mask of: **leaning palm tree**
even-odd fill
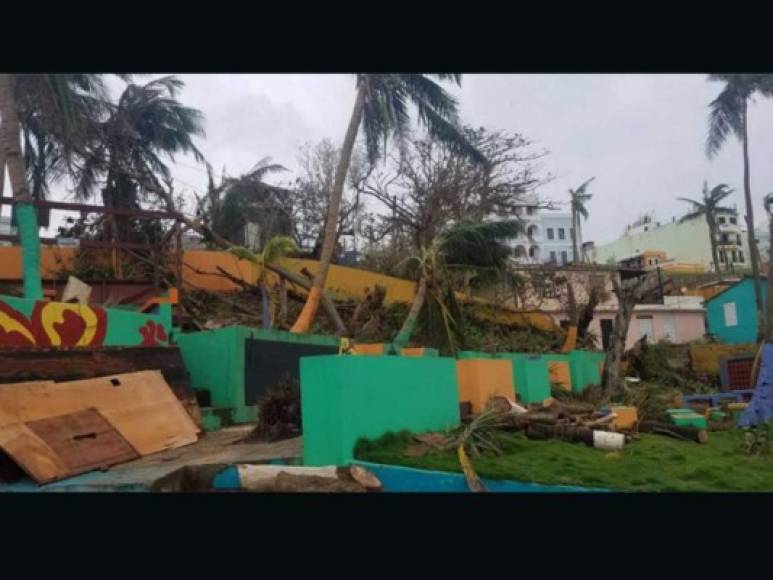
[[[757,92],[766,97],[773,96],[773,74],[714,74],[709,76],[710,80],[724,81],[724,87],[720,93],[710,104],[709,131],[706,146],[706,151],[709,158],[715,156],[721,149],[731,132],[742,142],[744,177],[744,192],[749,250],[754,282],[755,299],[760,331],[762,330],[763,314],[761,287],[759,276],[759,254],[754,233],[754,223],[750,176],[748,141],[748,103]]]
[[[128,209],[139,209],[141,200],[147,199],[160,183],[171,179],[170,171],[163,158],[174,159],[175,154],[192,154],[196,162],[204,162],[203,156],[192,139],[204,136],[202,113],[196,109],[185,106],[176,98],[185,83],[172,75],[153,80],[143,85],[128,84],[105,120],[100,126],[99,131],[79,172],[75,192],[78,197],[87,198],[95,193],[98,184],[104,179],[101,195],[104,206]],[[112,236],[116,240],[127,236],[128,225],[125,219],[111,220]]]
[[[720,184],[709,190],[706,182],[703,183],[703,196],[702,201],[686,198],[677,198],[678,200],[683,201],[691,205],[691,210],[686,214],[680,218],[680,223],[702,217],[704,217],[708,226],[713,262],[720,281],[722,280],[722,274],[718,254],[717,243],[718,231],[716,216],[717,212],[732,211],[732,208],[720,207],[720,202],[733,193],[733,190],[729,188],[726,184]]]
[[[503,271],[510,255],[510,249],[506,242],[523,231],[523,223],[518,220],[476,223],[464,222],[451,226],[435,236],[428,248],[422,251],[421,256],[410,259],[418,264],[419,276],[416,293],[409,312],[393,342],[400,349],[408,344],[417,326],[420,315],[428,294],[440,312],[451,350],[455,350],[454,329],[458,322],[454,318],[455,302],[451,279],[454,271],[474,272],[480,277],[494,277]]]
[[[402,140],[408,132],[410,120],[409,103],[416,105],[419,122],[425,126],[431,135],[441,139],[454,150],[464,153],[477,162],[486,164],[485,157],[464,135],[458,124],[456,99],[429,77],[461,83],[461,74],[455,73],[427,74],[357,74],[356,79],[357,90],[354,106],[344,140],[331,191],[329,195],[328,211],[318,269],[315,274],[313,284],[303,308],[291,330],[296,333],[307,333],[317,311],[332,259],[336,238],[339,212],[345,180],[348,173],[355,141],[362,124],[370,162],[376,162],[384,142],[391,135]]]
[[[579,229],[580,227],[581,218],[587,220],[589,215],[585,203],[592,198],[592,194],[587,193],[587,187],[596,177],[592,177],[575,189],[569,189],[571,204],[572,230],[573,260],[576,263],[580,261],[580,254],[579,249],[581,242],[581,238]]]
[[[15,204],[15,215],[22,247],[24,291],[27,298],[40,299],[43,294],[39,273],[40,249],[37,214],[33,203],[33,195],[27,180],[27,169],[30,165],[30,158],[25,159],[20,137],[24,129],[29,136],[33,130],[38,144],[49,143],[38,150],[37,156],[50,155],[54,150],[69,172],[76,157],[83,155],[94,125],[103,113],[108,102],[102,74],[0,74],[0,137],[2,153],[0,160],[0,182],[4,181],[4,174],[7,167]],[[40,171],[46,168],[45,163],[38,166],[36,186],[39,194],[46,181],[46,175]],[[119,75],[125,81],[130,75]]]

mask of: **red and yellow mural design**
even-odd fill
[[[31,316],[27,317],[0,300],[0,347],[61,347],[102,346],[105,337],[107,326],[107,316],[104,309],[78,304],[39,301],[35,303]]]

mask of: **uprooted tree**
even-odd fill
[[[641,302],[659,289],[659,282],[656,272],[627,272],[621,271],[619,276],[612,275],[613,290],[618,302],[613,331],[607,352],[602,377],[602,386],[606,389],[614,389],[618,386],[621,362],[625,351],[626,338],[633,313],[636,304]]]

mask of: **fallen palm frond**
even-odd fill
[[[451,448],[463,447],[465,450],[469,450],[475,457],[480,456],[482,451],[487,451],[497,455],[502,454],[502,449],[498,439],[501,430],[509,424],[505,415],[497,409],[489,407],[474,418],[469,424],[461,426],[452,434],[451,439],[447,446]]]

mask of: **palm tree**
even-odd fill
[[[714,74],[709,76],[710,80],[724,81],[724,87],[720,93],[710,104],[709,131],[706,146],[707,157],[711,158],[719,152],[732,131],[742,143],[744,175],[744,192],[748,240],[754,285],[756,305],[760,331],[764,324],[761,290],[759,275],[759,254],[754,233],[754,223],[750,176],[748,141],[748,104],[756,92],[766,97],[773,96],[773,74]]]
[[[571,204],[572,228],[573,262],[578,263],[580,259],[579,247],[581,242],[581,237],[579,229],[581,221],[580,218],[587,220],[589,215],[585,203],[592,198],[592,194],[587,193],[587,187],[596,177],[592,177],[576,189],[569,189]]]
[[[505,241],[518,235],[523,229],[523,223],[519,220],[478,223],[463,222],[447,228],[437,235],[419,257],[411,258],[419,265],[419,279],[415,296],[408,315],[393,342],[400,349],[409,343],[416,327],[428,293],[440,310],[451,348],[455,350],[452,328],[456,323],[451,315],[454,297],[450,279],[454,270],[472,271],[483,277],[494,275],[503,271],[510,255],[510,249]]]
[[[196,161],[203,162],[203,156],[192,140],[194,136],[204,137],[203,116],[200,111],[183,105],[176,97],[185,84],[172,75],[153,80],[143,85],[128,84],[116,104],[112,106],[108,118],[99,126],[99,134],[94,138],[87,157],[79,172],[75,190],[77,197],[87,198],[93,194],[100,179],[104,177],[105,182],[101,192],[103,204],[108,207],[139,209],[141,200],[157,189],[160,181],[168,181],[172,175],[161,157],[175,159],[173,155],[191,153]],[[127,223],[125,219],[111,221],[113,238],[117,240],[127,235]]]
[[[349,169],[355,142],[361,125],[363,125],[368,156],[372,163],[376,161],[384,143],[390,134],[402,140],[408,132],[410,120],[409,102],[416,106],[419,122],[425,126],[431,135],[438,137],[454,149],[464,153],[477,162],[486,164],[485,156],[467,140],[457,124],[457,101],[430,77],[443,81],[451,80],[460,86],[462,74],[454,73],[429,74],[357,74],[356,79],[357,92],[353,109],[345,136],[331,191],[320,259],[311,290],[301,312],[291,330],[296,333],[307,333],[316,314],[325,285],[335,246],[339,212],[345,180]]]
[[[275,236],[267,242],[258,257],[258,263],[261,267],[258,283],[261,291],[262,311],[262,328],[273,328],[272,304],[273,300],[267,286],[267,274],[269,265],[284,267],[283,260],[289,255],[300,251],[293,238],[285,236]],[[286,283],[284,277],[279,276],[279,286],[278,290],[280,311],[278,317],[281,322],[286,318],[287,307],[286,296]]]
[[[15,214],[22,247],[24,290],[26,298],[41,299],[43,294],[39,273],[40,251],[37,214],[32,203],[34,196],[28,185],[26,168],[33,164],[37,166],[36,188],[40,194],[46,181],[46,163],[31,164],[23,155],[20,136],[23,129],[27,135],[34,133],[40,148],[37,153],[37,160],[56,151],[58,162],[62,162],[69,171],[75,157],[82,154],[94,123],[106,106],[107,98],[102,75],[92,74],[0,74],[0,134],[2,154],[0,166],[0,181],[4,180],[4,171],[7,166],[15,204]],[[119,75],[125,80],[130,75]]]
[[[211,167],[207,165],[209,179],[207,193],[198,198],[197,216],[213,231],[234,244],[245,245],[244,228],[248,222],[258,223],[261,227],[259,246],[265,245],[275,235],[286,235],[292,232],[292,217],[287,207],[287,197],[290,192],[280,187],[269,185],[263,181],[267,175],[287,170],[283,166],[271,163],[269,157],[261,159],[248,173],[236,178],[223,175],[219,184],[215,184]]]
[[[718,231],[716,216],[717,212],[730,211],[733,209],[719,206],[720,202],[733,193],[733,190],[729,188],[726,184],[720,184],[709,190],[706,182],[704,182],[702,195],[703,195],[702,201],[698,201],[690,198],[676,198],[682,201],[691,204],[691,211],[680,218],[681,223],[704,216],[708,226],[713,262],[720,281],[722,280],[722,273],[718,256],[717,243]]]

